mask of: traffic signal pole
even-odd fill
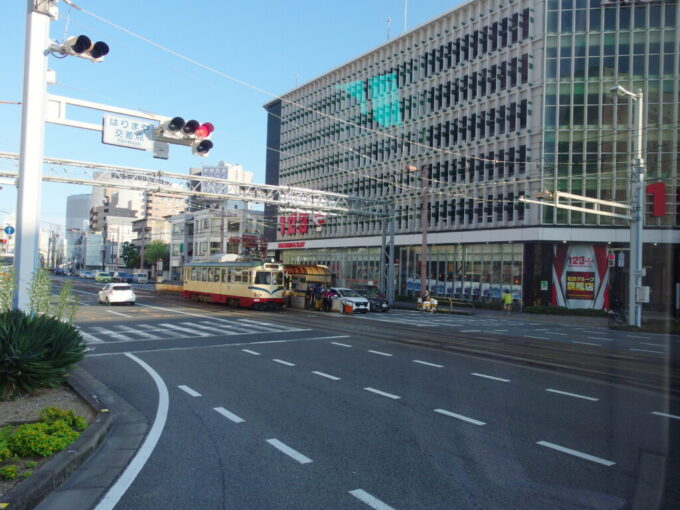
[[[49,44],[49,26],[50,18],[47,12],[40,12],[34,0],[26,0],[27,11],[22,116],[17,204],[16,251],[15,261],[16,271],[16,291],[12,307],[28,312],[30,308],[29,299],[29,291],[33,274],[39,264],[39,221],[40,215],[42,171],[44,144],[44,120],[46,100],[47,57]],[[49,6],[50,2],[44,2],[43,6]]]

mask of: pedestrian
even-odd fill
[[[502,299],[503,299],[503,306],[506,313],[506,315],[510,315],[512,310],[512,306],[513,300],[512,294],[506,289],[504,292]]]
[[[323,306],[323,310],[327,312],[330,312],[332,307],[332,293],[330,289],[325,289],[323,293],[322,294]]]
[[[314,293],[311,285],[310,283],[307,288],[305,295],[305,308],[309,310],[310,309],[312,309],[313,299]]]

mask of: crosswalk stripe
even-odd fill
[[[216,319],[209,321],[202,321],[203,324],[210,325],[214,327],[219,328],[220,331],[224,332],[225,328],[234,332],[229,334],[252,333],[253,329],[248,325],[241,325],[233,321],[229,321],[222,319]]]
[[[236,333],[232,331],[227,331],[223,328],[212,327],[210,326],[199,323],[189,323],[185,322],[181,324],[187,325],[191,325],[191,327],[194,327],[224,335],[232,335]]]
[[[105,343],[104,341],[95,336],[81,330],[80,333],[84,340],[88,343]]]
[[[159,336],[127,326],[119,325],[115,328],[119,330],[126,333],[138,335],[144,339],[148,339],[155,340],[160,338]]]
[[[101,327],[95,327],[90,329],[100,335],[108,336],[117,340],[124,341],[129,341],[130,339],[129,337],[121,333],[119,333],[110,329],[105,328]]]
[[[206,336],[211,336],[209,333],[205,332],[198,331],[194,329],[187,328],[178,326],[173,324],[165,323],[159,324],[164,327],[173,329],[187,333],[189,333],[193,336],[205,337]]]
[[[184,337],[181,333],[175,331],[164,329],[159,329],[156,325],[144,324],[138,324],[137,327],[156,333],[156,332],[162,335],[162,338],[166,337],[175,338]]]

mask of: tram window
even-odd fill
[[[224,269],[222,269],[221,272],[221,280],[224,284],[225,283],[227,282],[228,274],[226,270]]]
[[[191,279],[192,281],[196,281],[197,279],[197,269],[195,268],[191,268]]]
[[[205,282],[209,281],[208,278],[208,268],[202,268],[201,273],[201,281]]]
[[[208,268],[208,277],[207,281],[210,282],[212,282],[214,277],[214,269],[212,268]]]
[[[276,285],[283,285],[284,278],[283,276],[283,272],[275,272],[273,273],[274,279],[273,284]]]
[[[220,280],[220,270],[219,268],[215,268],[214,271],[213,280],[211,281],[215,282],[219,282]]]
[[[250,273],[247,271],[243,271],[242,274],[242,283],[246,284],[249,283],[250,279]]]
[[[269,285],[272,283],[271,280],[272,273],[269,272],[259,271],[255,273],[255,284],[260,284]]]
[[[234,282],[237,283],[241,283],[241,272],[239,271],[235,271],[234,274]]]

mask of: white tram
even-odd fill
[[[183,281],[183,297],[218,303],[227,303],[234,306],[262,309],[267,308],[281,309],[285,303],[283,281],[284,283],[284,268],[282,264],[257,261],[245,261],[227,262],[198,262],[186,264],[184,268]]]

